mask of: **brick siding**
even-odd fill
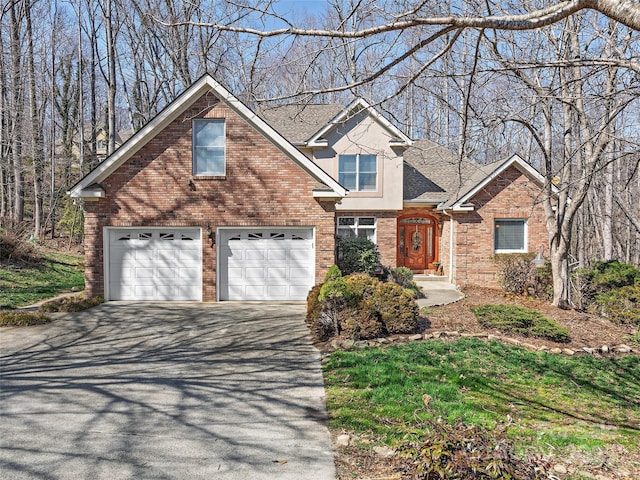
[[[540,251],[548,256],[548,237],[540,187],[515,167],[511,167],[493,180],[472,199],[475,211],[455,215],[455,265],[454,274],[455,282],[462,285],[467,284],[487,286],[498,286],[497,268],[492,258],[494,254],[494,219],[525,219],[527,223],[527,251],[533,253]],[[448,251],[448,238],[446,242]]]
[[[101,183],[107,198],[85,202],[85,277],[87,295],[104,294],[103,228],[122,226],[185,226],[205,228],[208,224],[214,232],[217,227],[242,226],[295,226],[316,228],[316,281],[320,281],[334,261],[335,235],[335,210],[332,202],[320,202],[312,197],[312,190],[318,183],[269,141],[211,94],[205,94]],[[226,177],[195,177],[192,173],[192,120],[199,118],[226,118]],[[216,301],[216,250],[205,237],[203,241],[203,301]]]

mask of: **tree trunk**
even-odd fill
[[[116,64],[115,35],[113,21],[112,0],[107,0],[104,18],[105,22],[107,49],[108,76],[107,95],[107,116],[108,138],[108,149],[107,154],[109,155],[114,152],[116,141],[116,113],[115,109],[116,87]]]
[[[27,55],[29,82],[29,98],[31,122],[31,141],[33,174],[34,202],[34,236],[39,237],[42,232],[43,204],[42,186],[44,173],[44,150],[42,128],[38,112],[36,89],[36,82],[34,61],[33,34],[31,20],[31,4],[30,0],[25,0],[24,4],[27,42]]]
[[[23,97],[22,92],[21,61],[20,36],[21,20],[18,16],[16,9],[17,2],[12,2],[10,6],[11,18],[11,44],[10,48],[12,59],[12,103],[11,107],[13,114],[11,146],[12,152],[13,174],[14,186],[13,190],[14,198],[13,213],[12,217],[15,222],[22,222],[24,218],[24,190],[23,169],[22,146],[21,138],[22,130],[22,124],[21,113],[23,106],[22,101]]]

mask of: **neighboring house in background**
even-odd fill
[[[433,273],[440,264],[452,283],[496,284],[496,268],[491,259],[495,252],[537,252],[548,243],[540,198],[542,177],[518,156],[485,167],[464,161],[432,142],[411,140],[362,99],[346,107],[335,105],[293,105],[263,108],[256,114],[206,74],[69,191],[70,195],[85,200],[85,276],[88,295],[104,294],[107,300],[303,300],[313,283],[320,282],[335,259],[335,236],[366,236],[378,244],[384,265],[409,267],[416,272]]]
[[[107,130],[99,126],[96,131],[96,157],[99,162],[102,162],[107,156],[108,137]],[[130,129],[126,129],[116,132],[115,140],[115,148],[117,149],[133,135],[134,131]],[[85,127],[84,137],[85,149],[85,158],[92,156],[91,147],[91,127]],[[77,158],[79,157],[79,134],[74,137],[74,142],[72,150],[72,154]]]

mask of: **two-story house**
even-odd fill
[[[483,167],[460,158],[430,141],[413,141],[362,99],[348,106],[311,104],[265,107],[256,113],[206,74],[69,191],[70,195],[85,201],[85,276],[88,295],[103,294],[107,300],[302,300],[335,261],[335,236],[365,236],[378,244],[384,265],[408,267],[419,273],[442,273],[456,283],[496,284],[496,268],[491,258],[494,253],[540,251],[548,243],[540,200],[542,177],[518,156]]]

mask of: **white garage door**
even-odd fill
[[[312,229],[267,229],[260,228],[241,230],[221,230],[219,237],[219,260],[218,264],[220,300],[304,300],[314,283],[315,263],[315,253]]]
[[[108,275],[108,292],[109,300],[202,300],[202,246],[200,229],[179,229],[141,228],[139,229],[109,229]]]

